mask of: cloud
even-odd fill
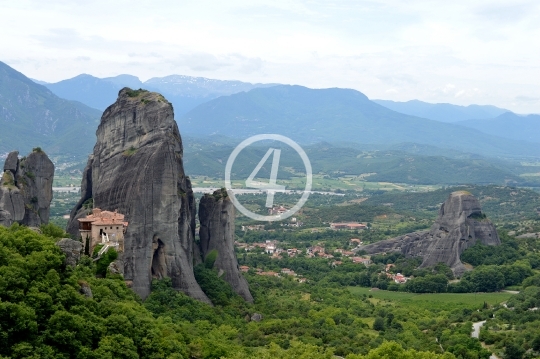
[[[412,75],[408,74],[399,74],[395,75],[378,75],[377,78],[384,82],[393,86],[398,86],[398,87],[406,85],[415,85],[419,82]]]
[[[521,2],[503,3],[490,3],[477,8],[475,12],[478,17],[499,23],[508,24],[518,22],[531,17],[536,12],[538,12],[539,7],[537,1]]]
[[[133,6],[126,7],[124,2],[94,0],[83,2],[22,0],[5,2],[0,13],[0,47],[6,55],[2,60],[31,77],[54,82],[83,73],[104,77],[127,73],[147,78],[177,74],[254,82],[299,84],[315,88],[342,87],[357,89],[372,98],[390,98],[401,101],[416,99],[431,102],[445,101],[465,105],[473,103],[492,104],[521,113],[540,112],[540,94],[538,85],[540,56],[536,45],[540,36],[540,2],[536,0],[458,0],[442,2],[423,0],[371,0],[353,1],[301,0],[293,2],[286,0],[233,0],[226,2],[183,2],[164,0],[157,6],[151,2],[133,1]]]
[[[145,53],[140,53],[132,52],[127,54],[129,55],[127,56],[134,58],[132,57],[149,58],[163,58],[163,56],[155,52]]]
[[[455,84],[449,83],[441,87],[435,88],[433,91],[433,95],[440,98],[456,98],[473,97],[476,95],[480,94],[480,90],[477,88],[458,88]]]
[[[536,103],[540,101],[540,97],[521,96],[517,96],[513,99],[515,99],[515,101],[523,103]]]
[[[216,71],[227,68],[231,68],[231,71],[236,71],[247,74],[260,71],[262,69],[264,61],[260,58],[256,57],[253,58],[244,56],[240,54],[224,54],[216,55],[208,53],[199,52],[197,53],[193,53],[181,54],[167,62],[174,67],[184,67],[197,72],[209,72]]]

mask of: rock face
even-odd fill
[[[86,210],[84,204],[92,200],[95,207],[111,211],[117,210],[125,215],[129,223],[125,236],[124,261],[124,278],[132,283],[132,289],[144,299],[149,295],[153,278],[171,277],[174,287],[199,300],[211,303],[194,278],[193,269],[195,204],[190,181],[185,175],[183,167],[183,151],[181,137],[174,118],[172,105],[159,94],[146,91],[125,88],[120,91],[117,101],[106,109],[97,130],[97,143],[84,171],[81,199],[72,212],[67,231],[78,236],[76,218],[84,215]]]
[[[456,276],[460,276],[467,270],[460,260],[461,252],[479,242],[485,245],[500,245],[500,241],[495,227],[482,212],[479,201],[471,194],[465,190],[452,193],[440,208],[438,217],[429,231],[417,232],[391,239],[360,247],[359,250],[364,250],[369,254],[398,251],[409,257],[417,256],[424,258],[421,267],[433,266],[440,262],[445,263],[451,268]]]
[[[217,250],[217,257],[214,266],[223,275],[223,279],[229,283],[235,292],[249,302],[253,302],[253,298],[249,290],[249,287],[247,282],[240,272],[236,256],[234,250],[234,222],[235,214],[234,207],[225,190],[218,190],[211,194],[206,194],[201,198],[199,206],[199,214],[200,228],[199,232],[200,240],[201,253],[204,259],[212,250]]]
[[[0,224],[8,226],[15,222],[31,227],[38,227],[42,224],[48,223],[50,214],[50,204],[52,200],[52,186],[54,174],[54,165],[45,153],[38,149],[36,149],[25,158],[19,159],[16,151],[9,154],[4,165],[4,172],[0,181]]]
[[[62,251],[66,255],[65,264],[70,266],[75,267],[80,259],[83,249],[83,245],[81,242],[77,241],[67,238],[60,239],[56,244]]]

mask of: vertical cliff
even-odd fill
[[[105,110],[97,131],[97,142],[83,174],[81,199],[72,212],[68,229],[70,233],[77,234],[77,218],[85,214],[85,203],[93,202],[93,206],[112,211],[117,210],[125,215],[129,224],[125,237],[124,262],[124,278],[132,283],[132,287],[144,300],[150,292],[152,278],[171,277],[174,287],[201,301],[210,302],[197,283],[193,273],[195,203],[189,180],[184,173],[182,140],[174,118],[172,105],[161,95],[143,90],[132,90],[124,87],[119,93],[117,101]]]
[[[247,282],[240,272],[234,248],[234,223],[235,213],[233,205],[225,190],[218,190],[211,194],[206,194],[201,198],[199,206],[199,214],[200,228],[199,232],[201,252],[204,258],[213,250],[217,250],[217,257],[214,266],[223,277],[232,287],[232,289],[247,301],[253,302],[253,298],[249,290],[249,287]]]
[[[398,251],[409,257],[423,257],[421,267],[433,266],[439,263],[445,263],[452,268],[455,275],[459,276],[467,270],[460,259],[461,252],[479,242],[485,245],[500,245],[500,240],[493,224],[481,210],[480,202],[471,193],[464,191],[452,192],[440,208],[438,217],[429,231],[416,232],[395,238],[360,247],[359,249],[371,254]]]
[[[54,175],[54,165],[45,153],[37,148],[26,157],[19,159],[18,152],[14,151],[9,154],[4,165],[4,171],[0,180],[0,224],[8,226],[15,222],[32,227],[38,227],[42,224],[48,223],[50,214],[50,206],[52,199],[52,187]]]

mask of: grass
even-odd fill
[[[137,152],[137,149],[133,146],[131,146],[131,147],[123,152],[123,156],[125,157],[129,157],[133,155]]]
[[[380,290],[373,291],[369,288],[359,287],[349,287],[350,292],[360,296],[365,294],[367,296],[372,295],[373,298],[379,301],[390,301],[405,305],[413,305],[416,307],[422,307],[426,309],[440,309],[449,310],[457,308],[475,308],[483,305],[484,302],[493,305],[507,301],[513,294],[505,292],[485,293],[447,293],[419,294],[403,292],[396,292]]]

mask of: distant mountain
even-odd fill
[[[59,97],[71,100],[75,100],[102,111],[110,105],[115,102],[118,95],[119,90],[128,85],[123,85],[122,76],[117,81],[111,80],[115,78],[102,79],[86,74],[82,74],[73,78],[55,83],[45,84],[46,87]],[[139,88],[143,84],[136,78],[138,82],[132,88]],[[133,85],[133,81],[129,81]]]
[[[445,103],[439,103],[435,104],[423,102],[418,100],[413,100],[405,102],[398,102],[386,100],[373,100],[373,101],[394,111],[409,115],[420,117],[442,122],[456,122],[471,119],[484,119],[496,117],[508,111],[494,106],[475,105],[463,106],[456,105]]]
[[[228,95],[261,87],[273,86],[273,84],[254,84],[237,81],[230,81],[216,80],[199,77],[195,77],[176,75],[152,78],[143,83],[137,77],[125,74],[114,77],[100,78],[85,74],[81,74],[73,78],[54,83],[43,84],[58,96],[66,99],[78,101],[97,109],[103,110],[116,101],[119,90],[126,86],[134,89],[143,88],[163,94],[173,105],[176,117],[182,115],[202,103],[223,95]]]
[[[200,105],[178,120],[182,134],[196,136],[221,135],[238,138],[243,138],[262,133],[275,133],[282,134],[302,143],[315,143],[323,141],[334,143],[382,144],[386,145],[410,142],[443,148],[492,156],[506,155],[535,156],[540,155],[540,148],[531,144],[501,138],[486,134],[476,130],[453,124],[444,123],[402,114],[388,109],[370,100],[358,91],[338,88],[314,90],[299,86],[282,85],[266,88],[261,88],[228,96],[223,96]]]
[[[18,150],[22,153],[27,153],[34,147],[42,147],[49,155],[68,154],[87,154],[95,142],[95,131],[102,112],[78,102],[61,99],[45,87],[33,81],[4,63],[0,61],[0,155],[13,150]]]
[[[30,78],[32,81],[38,84],[42,85],[46,85],[49,83],[47,82],[38,80]]]
[[[476,129],[488,134],[516,140],[540,143],[540,115],[534,115],[522,116],[511,112],[507,112],[492,119],[473,119],[457,122],[457,124]]]
[[[116,75],[118,76],[112,77],[102,78],[102,80],[109,82],[116,85],[120,89],[127,87],[134,89],[138,89],[145,85],[140,81],[138,77],[131,75],[126,74]],[[116,100],[116,96],[112,102],[105,106],[111,105]],[[114,95],[117,96],[118,94]]]

